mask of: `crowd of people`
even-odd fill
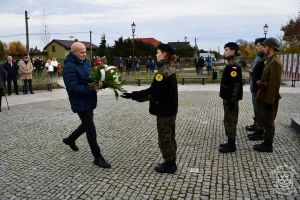
[[[55,78],[53,77],[58,77],[58,72],[60,67],[60,63],[55,59],[57,58],[48,59],[46,63],[44,62],[43,57],[35,57],[31,59],[29,56],[25,55],[18,62],[14,60],[12,56],[8,56],[6,60],[2,66],[1,64],[1,69],[3,74],[1,78],[1,82],[2,93],[6,92],[8,96],[12,94],[12,85],[13,83],[13,88],[16,95],[19,95],[18,79],[22,80],[23,82],[22,90],[24,95],[29,94],[34,94],[32,86],[33,72],[36,72],[39,77],[45,71],[47,71],[49,80]],[[48,90],[52,92],[51,84],[48,85]]]

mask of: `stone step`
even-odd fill
[[[300,113],[291,113],[291,119],[292,123],[291,121],[291,125],[296,131],[296,132],[300,134]]]

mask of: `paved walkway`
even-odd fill
[[[99,143],[103,154],[112,165],[111,169],[106,170],[98,168],[92,164],[92,158],[85,136],[81,137],[77,142],[80,150],[75,153],[62,143],[62,138],[66,136],[78,126],[80,122],[77,115],[71,112],[65,89],[57,89],[52,92],[38,91],[33,95],[12,95],[8,97],[11,107],[9,111],[4,107],[0,115],[0,199],[145,199],[300,199],[300,180],[299,176],[300,160],[300,136],[291,128],[290,113],[300,113],[299,101],[300,97],[299,88],[282,87],[282,96],[276,121],[276,133],[274,147],[274,153],[257,153],[252,150],[252,145],[256,143],[249,141],[244,127],[252,123],[252,109],[248,87],[245,86],[244,98],[240,103],[240,113],[238,126],[237,147],[237,152],[225,155],[218,152],[218,145],[226,140],[223,125],[223,113],[222,102],[218,96],[219,85],[183,85],[179,85],[179,110],[176,126],[176,137],[178,145],[177,159],[178,165],[178,170],[175,175],[156,174],[153,167],[162,161],[157,142],[156,119],[148,113],[148,103],[138,103],[120,98],[117,102],[110,90],[99,91],[98,106],[95,111],[95,120]],[[129,91],[142,89],[148,86],[125,86]]]

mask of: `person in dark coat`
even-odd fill
[[[7,83],[8,95],[11,95],[11,82],[13,82],[14,86],[14,90],[17,96],[18,95],[19,95],[18,91],[17,78],[19,67],[16,62],[14,62],[12,57],[8,55],[7,60],[4,65],[4,67],[7,73]]]
[[[150,105],[149,110],[150,114],[157,116],[157,122],[158,138],[159,146],[165,163],[160,164],[155,167],[155,171],[159,173],[175,173],[177,169],[176,160],[176,156],[177,146],[175,138],[175,122],[178,109],[178,92],[176,76],[175,70],[171,66],[171,62],[174,62],[176,60],[175,51],[170,45],[164,44],[160,44],[157,48],[157,53],[156,55],[158,63],[158,71],[155,75],[153,81],[151,85],[148,89],[134,92],[130,93],[125,93],[121,96],[124,98],[135,100],[139,102],[150,101]]]
[[[1,103],[3,94],[5,87],[5,83],[7,76],[7,75],[6,71],[3,65],[0,65],[0,113],[1,111]]]
[[[89,87],[89,71],[91,66],[86,57],[86,48],[84,44],[80,42],[74,42],[71,47],[71,52],[66,58],[64,62],[63,77],[64,82],[68,93],[71,106],[73,112],[78,114],[81,121],[81,125],[70,135],[66,138],[63,139],[63,142],[70,147],[73,151],[78,151],[78,148],[75,142],[84,132],[86,132],[86,136],[92,153],[94,157],[94,164],[100,167],[105,168],[110,168],[111,166],[102,156],[97,142],[95,125],[93,119],[93,111],[96,107],[97,101],[97,91],[102,87],[103,83],[101,82],[94,88]]]

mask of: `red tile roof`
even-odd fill
[[[160,45],[160,41],[159,41],[154,38],[136,38],[135,41],[138,40],[139,40],[145,43],[150,44],[156,47],[159,43]]]

